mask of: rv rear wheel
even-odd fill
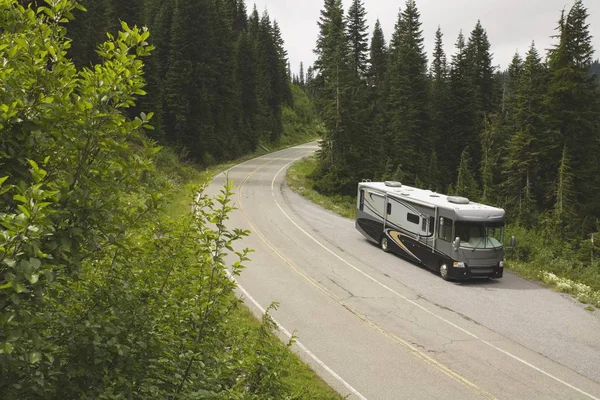
[[[388,239],[386,236],[382,236],[381,240],[380,241],[380,246],[383,251],[387,253],[388,251],[389,253],[389,244]]]
[[[447,281],[450,280],[448,268],[446,263],[442,263],[439,267],[439,271],[441,278]]]

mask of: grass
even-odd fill
[[[507,251],[507,268],[521,276],[527,279],[541,282],[559,292],[570,294],[580,302],[589,305],[588,308],[594,306],[600,308],[600,269],[597,265],[584,268],[577,267],[575,263],[567,257],[557,257],[547,253],[548,247],[543,241],[540,234],[509,225],[507,229],[507,236],[514,234],[518,237],[517,255]],[[288,171],[287,178],[287,183],[290,188],[314,203],[343,217],[354,219],[356,211],[356,198],[351,196],[327,196],[315,191],[311,179],[311,175],[317,166],[317,160],[313,157],[308,157],[292,165]],[[529,261],[522,261],[523,257]]]
[[[268,153],[268,150],[273,151],[283,148],[315,140],[315,136],[303,135],[292,138],[282,139],[279,146],[269,149],[261,149],[254,153],[233,161],[213,166],[202,170],[189,165],[183,165],[176,158],[174,154],[170,154],[168,149],[163,156],[163,160],[159,159],[158,168],[171,177],[170,179],[174,181],[176,190],[171,194],[170,205],[167,211],[171,216],[180,216],[189,212],[194,188],[219,173],[246,160]],[[271,339],[274,346],[278,346],[282,351],[287,351],[289,356],[288,369],[281,371],[285,384],[290,388],[293,398],[309,400],[315,399],[332,400],[343,400],[342,396],[334,390],[324,381],[288,347],[274,335]],[[257,329],[260,323],[246,306],[241,306],[233,311],[230,319],[240,331],[252,331]]]
[[[289,369],[281,371],[285,384],[290,390],[294,399],[311,400],[317,399],[322,400],[341,400],[345,398],[334,390],[313,371],[307,364],[303,362],[299,356],[290,349],[277,337],[274,335],[270,337],[270,343],[280,349],[284,349],[288,351],[290,357],[285,361]],[[235,315],[230,319],[239,326],[240,331],[247,331],[258,327],[258,321],[248,308],[244,307],[240,307],[234,311]]]
[[[310,177],[317,165],[317,161],[314,156],[305,158],[296,163],[291,166],[287,173],[287,184],[291,189],[313,202],[344,217],[354,219],[356,211],[356,198],[353,196],[343,196],[339,195],[333,196],[325,196],[315,191]]]

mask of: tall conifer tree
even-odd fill
[[[435,46],[433,54],[433,59],[430,70],[430,106],[432,143],[435,150],[443,154],[449,143],[452,139],[448,134],[448,123],[449,117],[448,113],[449,91],[449,75],[446,55],[443,48],[443,34],[439,26],[435,35]],[[428,183],[435,186],[440,185],[438,179],[442,178],[448,180],[451,176],[446,173],[447,169],[443,168],[444,173],[438,174],[436,179],[431,175],[433,181]],[[445,161],[442,165],[450,166]]]
[[[473,153],[479,155],[479,133],[477,130],[476,120],[477,114],[475,100],[475,91],[470,78],[470,68],[469,61],[467,57],[464,35],[460,31],[456,44],[456,52],[453,56],[450,70],[449,85],[449,95],[448,110],[449,114],[448,129],[448,133],[452,139],[447,142],[448,165],[449,171],[456,171],[458,166],[458,156],[466,147],[470,146],[477,147],[478,151]]]
[[[372,37],[370,48],[369,67],[368,74],[370,86],[374,87],[378,91],[382,91],[384,81],[386,77],[388,62],[388,54],[387,47],[383,31],[379,20],[377,20],[375,26]]]
[[[368,43],[368,29],[366,17],[367,13],[362,0],[353,0],[349,9],[347,19],[347,35],[350,48],[352,67],[359,78],[363,79],[366,77],[368,53],[369,48]]]
[[[518,83],[514,95],[514,113],[515,131],[509,139],[504,164],[505,179],[504,184],[509,206],[514,210],[518,211],[519,219],[528,225],[532,224],[529,216],[535,212],[535,198],[543,199],[545,192],[542,180],[535,178],[540,176],[540,140],[544,134],[544,112],[543,99],[547,88],[545,67],[541,64],[541,59],[534,44],[532,44],[518,78]]]
[[[430,123],[428,100],[427,56],[424,49],[420,18],[420,14],[414,0],[407,0],[404,10],[399,17],[393,39],[391,68],[389,72],[390,80],[390,94],[391,118],[390,131],[396,136],[394,152],[398,164],[409,158],[425,161],[413,163],[403,166],[413,181],[417,175],[424,176],[426,172],[427,161],[431,153],[432,142],[429,131]]]
[[[494,100],[494,68],[492,65],[492,56],[490,51],[491,47],[487,34],[480,21],[478,21],[470,36],[466,50],[469,72],[472,83],[477,93],[475,97],[478,112],[482,121],[486,114],[491,113],[494,109],[493,98]]]
[[[592,57],[593,51],[589,27],[587,10],[581,0],[576,0],[569,12],[561,17],[558,29],[558,43],[550,52],[548,59],[550,78],[546,101],[550,134],[545,139],[547,155],[542,161],[547,165],[556,165],[556,160],[560,159],[560,153],[565,146],[573,156],[571,160],[571,167],[574,173],[574,187],[577,194],[577,200],[581,207],[581,218],[589,217],[600,218],[600,196],[598,189],[600,185],[600,166],[596,158],[600,151],[600,112],[597,82],[589,76],[589,69],[593,61]]]

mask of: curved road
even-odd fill
[[[382,251],[365,240],[354,227],[354,221],[342,218],[311,203],[289,190],[285,184],[285,172],[292,162],[315,151],[318,147],[313,143],[281,151],[240,164],[228,171],[228,179],[233,180],[236,188],[235,202],[238,209],[232,216],[230,226],[252,230],[252,234],[242,245],[256,250],[239,280],[247,304],[258,313],[275,300],[281,305],[272,315],[285,333],[294,332],[298,338],[297,351],[332,387],[352,399],[600,399],[600,313],[590,313],[572,299],[506,272],[502,280],[450,284],[428,271]],[[217,193],[227,179],[223,174],[216,177],[207,191]]]

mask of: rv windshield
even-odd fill
[[[464,248],[479,249],[493,249],[502,247],[504,231],[504,227],[503,223],[487,223],[465,222],[457,221],[455,224],[455,236],[460,238],[460,246]]]

